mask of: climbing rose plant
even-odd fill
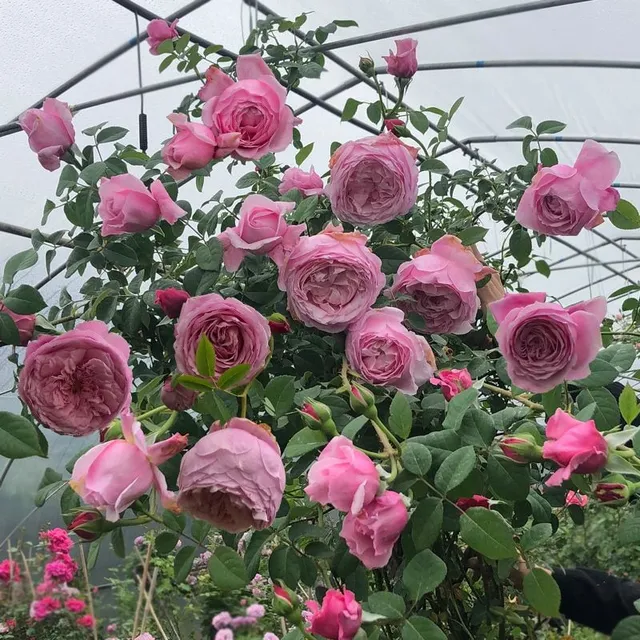
[[[75,133],[71,108],[54,98],[24,114],[19,121],[45,170],[61,170],[56,198],[46,202],[43,221],[61,207],[72,229],[46,236],[35,230],[32,248],[11,258],[5,267],[0,312],[0,337],[13,351],[22,415],[1,414],[0,454],[12,459],[48,455],[43,428],[67,436],[101,437],[63,470],[48,470],[39,493],[41,503],[67,484],[61,498],[62,516],[89,548],[90,565],[108,535],[116,552],[123,553],[123,526],[160,523],[164,551],[185,540],[175,560],[176,581],[185,580],[196,556],[208,551],[211,577],[220,590],[242,589],[256,575],[263,546],[271,549],[267,570],[274,586],[273,612],[282,617],[288,638],[405,638],[531,637],[539,616],[557,616],[561,597],[552,576],[534,565],[532,552],[554,533],[565,508],[579,525],[587,499],[611,506],[627,503],[640,473],[640,440],[633,425],[640,409],[629,385],[616,399],[607,386],[634,366],[637,351],[631,338],[639,316],[635,284],[613,293],[611,300],[627,297],[616,326],[602,297],[567,306],[523,288],[520,279],[529,264],[546,277],[556,277],[536,253],[549,236],[576,235],[601,223],[637,229],[640,215],[611,185],[620,168],[617,155],[587,140],[572,166],[561,165],[539,137],[565,128],[562,123],[521,118],[509,126],[526,130],[522,164],[504,171],[482,165],[452,173],[438,156],[461,99],[448,109],[406,106],[417,64],[416,41],[401,39],[378,71],[370,58],[361,59],[362,78],[378,90],[367,104],[348,98],[341,117],[348,122],[361,110],[376,133],[331,146],[330,166],[309,166],[318,141],[304,141],[287,94],[321,73],[325,57],[309,45],[354,22],[336,21],[308,33],[303,43],[280,45],[276,34],[305,25],[303,14],[292,21],[272,17],[260,22],[237,57],[214,45],[203,50],[174,24],[153,24],[150,53],[185,72],[198,68],[204,84],[168,115],[167,141],[153,156],[124,141],[129,131],[106,123]],[[85,276],[77,295],[62,289],[58,304],[47,308],[37,288],[15,282],[16,273],[34,264],[44,246],[47,270],[56,252],[70,249],[64,276]],[[234,196],[212,190],[217,173],[245,166]],[[502,252],[484,257],[478,248],[492,221],[503,235]],[[531,566],[521,591],[508,577],[520,560]],[[180,198],[183,184],[193,179],[204,201],[192,203]],[[295,146],[297,167],[279,165],[276,154]],[[222,543],[211,546],[209,533],[222,533]]]

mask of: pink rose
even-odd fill
[[[384,567],[388,563],[395,544],[402,532],[408,521],[408,512],[401,495],[393,491],[387,490],[368,504],[357,514],[349,513],[345,516],[340,536],[345,539],[350,552],[356,557],[369,569]]]
[[[355,594],[345,587],[341,590],[330,589],[325,593],[321,606],[315,601],[306,601],[306,607],[312,614],[309,620],[308,632],[319,635],[329,640],[352,640],[359,631],[362,620],[362,608],[355,598]]]
[[[155,640],[155,639],[150,633],[146,632],[144,632],[136,637],[135,640]]]
[[[81,456],[74,465],[70,485],[85,503],[104,513],[107,520],[114,522],[118,520],[120,513],[126,510],[134,501],[154,487],[158,492],[165,508],[175,508],[175,502],[171,493],[167,491],[166,479],[157,467],[171,458],[182,450],[187,444],[186,436],[176,434],[165,440],[151,445],[147,445],[142,429],[131,413],[127,412],[121,415],[123,439],[114,440],[97,445]]]
[[[51,98],[46,98],[41,109],[29,109],[18,118],[19,126],[27,133],[31,150],[37,153],[40,164],[49,171],[53,171],[59,168],[61,158],[74,142],[75,138],[75,132],[72,122],[72,114],[67,103]]]
[[[61,602],[57,599],[48,596],[38,600],[33,600],[30,606],[30,618],[31,618],[37,621],[41,621],[62,607]]]
[[[248,253],[268,255],[280,268],[305,229],[305,225],[288,225],[284,215],[291,212],[296,204],[292,202],[275,202],[264,196],[254,194],[246,197],[240,209],[238,224],[232,228],[226,229],[217,236],[223,247],[225,269],[234,273],[240,266],[244,257]]]
[[[362,316],[373,305],[385,282],[385,278],[381,270],[381,260],[366,247],[367,237],[357,232],[345,233],[341,228],[330,225],[317,235],[301,238],[293,249],[280,273],[278,286],[288,294],[288,308],[294,317],[309,326],[333,333],[341,332]]]
[[[406,313],[413,312],[421,316],[425,324],[424,333],[443,333],[464,334],[470,332],[480,305],[475,284],[485,276],[487,269],[474,256],[471,250],[463,246],[460,240],[454,236],[445,235],[432,244],[431,249],[423,249],[417,252],[411,260],[400,265],[392,285],[386,294],[393,299],[396,295],[411,298],[397,302]]]
[[[405,127],[406,125],[404,121],[395,117],[394,119],[385,119],[384,122],[385,128],[390,132],[399,137],[396,131],[396,127]]]
[[[543,446],[543,457],[548,460],[552,460],[562,467],[552,474],[546,482],[547,486],[560,486],[564,480],[568,480],[573,473],[582,474],[589,474],[597,472],[606,465],[608,458],[608,447],[605,438],[597,429],[594,421],[590,420],[586,422],[579,421],[561,409],[557,409],[547,422],[546,431],[547,440]]]
[[[68,526],[68,530],[74,533],[83,540],[91,542],[99,538],[100,537],[99,528],[102,517],[99,513],[92,511],[83,511],[78,514],[71,522]]]
[[[18,583],[21,581],[20,572],[20,565],[14,560],[6,559],[0,562],[0,583],[7,584],[12,581]]]
[[[437,376],[430,379],[431,384],[441,387],[442,393],[446,400],[449,401],[459,393],[464,390],[470,388],[473,384],[472,379],[467,369],[457,369],[441,370],[437,372]]]
[[[36,316],[19,314],[12,311],[1,302],[0,303],[0,312],[8,315],[13,321],[17,328],[21,346],[26,346],[29,341],[33,338],[36,322]]]
[[[270,335],[268,322],[258,311],[234,298],[226,299],[216,293],[190,298],[184,305],[175,328],[175,354],[178,370],[185,374],[198,375],[195,359],[197,348],[201,335],[205,334],[211,342],[216,352],[215,374],[216,378],[229,369],[241,364],[249,364],[251,367],[244,381],[252,380],[265,366],[270,353],[269,341]]]
[[[605,298],[600,297],[564,308],[558,303],[547,303],[545,293],[519,293],[507,295],[501,300],[490,305],[490,309],[499,326],[496,335],[500,351],[506,360],[508,373],[512,382],[523,389],[536,393],[545,393],[564,381],[582,379],[590,374],[589,366],[602,345],[600,327],[607,310]]]
[[[65,603],[65,608],[69,611],[73,613],[77,613],[81,612],[85,609],[86,605],[84,601],[76,598],[69,598]]]
[[[203,124],[188,121],[186,114],[173,113],[166,117],[175,125],[177,132],[165,145],[162,150],[162,160],[169,166],[168,171],[177,181],[189,176],[192,171],[204,167],[216,157],[221,157],[216,137],[208,127]]]
[[[286,104],[287,91],[278,81],[258,53],[249,55],[240,55],[236,62],[236,72],[238,80],[234,82],[231,78],[218,69],[212,72],[206,93],[207,101],[204,106],[202,114],[203,122],[210,127],[216,136],[230,136],[222,146],[235,147],[234,156],[240,159],[258,159],[268,153],[281,151],[288,147],[292,140],[294,126],[301,122]]]
[[[416,202],[418,189],[418,169],[416,165],[417,149],[407,146],[390,132],[345,143],[338,148],[330,160],[331,179],[326,189],[333,212],[339,219],[354,225],[369,226],[385,223],[399,216],[407,214]]]
[[[173,288],[169,288],[165,289],[156,289],[154,303],[160,307],[167,317],[174,319],[178,318],[180,314],[183,304],[191,297],[186,291]]]
[[[340,511],[357,513],[374,499],[380,485],[379,476],[374,464],[368,456],[357,449],[349,439],[343,436],[337,436],[332,439],[309,469],[307,486],[305,492],[310,499],[323,505],[330,504]]]
[[[283,174],[281,182],[278,189],[280,194],[285,194],[294,189],[298,189],[305,197],[316,195],[320,195],[324,193],[324,187],[322,179],[315,171],[312,165],[310,172],[306,172],[299,168],[293,167],[288,168]]]
[[[151,228],[161,219],[166,220],[169,224],[173,224],[187,213],[170,198],[163,183],[159,180],[154,181],[148,190],[140,179],[130,174],[122,174],[109,179],[105,178],[101,179],[99,189],[100,202],[97,208],[98,214],[103,221],[101,232],[102,236],[118,235],[143,231]]]
[[[471,497],[461,497],[456,501],[456,505],[460,510],[465,511],[473,507],[490,508],[490,503],[488,498],[484,496],[475,494]]]
[[[588,496],[584,496],[577,492],[573,491],[569,491],[566,496],[565,503],[567,506],[572,504],[584,508],[587,506],[589,500]]]
[[[80,617],[76,619],[76,624],[81,627],[90,629],[94,627],[95,621],[93,616],[89,614]]]
[[[611,186],[619,172],[620,162],[616,152],[609,152],[600,144],[592,140],[586,140],[573,167],[561,164],[549,167],[541,167],[534,177],[530,186],[525,190],[516,212],[516,220],[523,226],[543,234],[553,236],[577,236],[583,228],[591,229],[603,222],[602,213],[615,209],[620,197],[619,192]]]
[[[160,55],[157,50],[159,45],[166,40],[174,39],[179,37],[179,34],[177,30],[178,18],[169,24],[169,23],[161,19],[153,19],[148,23],[147,30],[148,41],[150,48],[150,53],[153,55]]]
[[[24,367],[20,374],[18,389],[20,397],[29,407],[34,417],[45,426],[62,435],[82,436],[106,428],[130,402],[132,374],[128,364],[129,346],[122,337],[110,333],[106,324],[100,321],[90,321],[81,324],[64,334],[56,336],[43,335],[27,346]]]
[[[44,577],[45,581],[55,583],[69,583],[74,579],[78,568],[76,563],[70,555],[66,553],[58,553],[54,560],[46,564],[44,570]]]
[[[360,320],[350,325],[346,343],[346,354],[350,366],[366,380],[372,384],[392,388],[412,395],[433,375],[435,366],[435,357],[425,338],[410,331],[403,325],[404,314],[401,310],[389,307],[370,309]]]
[[[418,41],[411,38],[396,40],[396,54],[389,50],[389,56],[382,56],[387,63],[387,72],[391,75],[400,78],[412,78],[417,71],[418,65],[416,52]]]
[[[199,394],[179,384],[173,384],[170,377],[164,383],[160,393],[161,401],[168,408],[174,411],[184,411],[192,407],[197,399]]]
[[[74,545],[74,544],[66,531],[60,528],[56,528],[41,532],[39,536],[40,540],[47,542],[47,546],[49,551],[54,554],[59,553],[68,553]]]
[[[246,419],[233,417],[222,429],[219,423],[214,423],[209,434],[204,437],[183,457],[178,482],[180,491],[178,499],[179,505],[194,517],[204,520],[223,530],[235,533],[254,528],[259,530],[269,527],[273,522],[282,500],[285,483],[285,472],[278,445],[267,429]]]

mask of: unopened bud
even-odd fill
[[[285,587],[274,585],[273,588],[274,595],[272,605],[273,610],[276,614],[281,616],[293,624],[298,625],[302,621],[300,609],[297,597],[295,594]]]
[[[375,71],[375,63],[371,58],[367,56],[362,56],[364,57],[360,57],[359,66],[361,72],[368,76],[373,76]]]
[[[632,489],[621,475],[616,474],[604,478],[595,486],[594,494],[598,501],[610,507],[621,506],[627,504],[632,493]]]
[[[306,426],[312,429],[324,432],[327,436],[332,437],[338,434],[335,423],[332,418],[332,414],[330,408],[321,402],[306,398],[301,410],[299,412]]]
[[[105,442],[119,439],[123,438],[122,427],[120,420],[116,418],[111,424],[104,433],[100,440]]]
[[[411,134],[403,121],[399,119],[385,119],[384,123],[386,129],[398,137],[410,137]]]
[[[198,392],[189,389],[178,383],[174,384],[171,378],[165,381],[160,394],[161,401],[165,406],[173,411],[184,411],[191,408],[198,398]]]
[[[77,515],[67,527],[69,531],[74,533],[83,540],[88,541],[94,541],[98,539],[105,530],[105,522],[103,517],[98,511],[82,511]]]
[[[516,462],[522,463],[542,461],[542,448],[537,444],[533,435],[526,433],[504,436],[499,443],[499,445],[504,455]]]
[[[367,389],[361,385],[353,383],[350,389],[350,405],[353,411],[357,413],[365,416],[370,419],[375,419],[378,415],[375,403],[375,396]]]
[[[272,334],[283,334],[290,333],[291,327],[286,317],[279,313],[273,313],[268,317],[268,321],[270,329]]]

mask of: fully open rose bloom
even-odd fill
[[[236,271],[247,253],[268,255],[280,268],[305,229],[305,225],[288,225],[284,216],[295,208],[295,202],[275,202],[262,195],[254,194],[248,196],[242,204],[237,225],[224,231],[217,236],[223,247],[225,268],[232,273]]]
[[[482,279],[488,272],[488,268],[483,266],[475,257],[470,249],[463,246],[460,240],[454,236],[446,235],[434,242],[430,249],[419,250],[411,260],[400,265],[392,286],[386,294],[392,298],[399,296],[411,298],[398,301],[398,306],[407,312],[414,312],[422,317],[425,325],[424,333],[443,333],[464,334],[470,332],[480,304],[475,283]]]
[[[442,393],[445,399],[449,401],[459,393],[473,385],[473,381],[467,369],[455,369],[441,370],[437,372],[437,376],[430,379],[431,384],[441,387]]]
[[[577,236],[583,228],[591,229],[603,222],[602,213],[615,209],[620,197],[619,192],[611,186],[620,169],[620,160],[614,151],[609,152],[600,144],[592,140],[586,140],[573,167],[562,164],[540,168],[534,177],[530,186],[525,190],[516,213],[516,220],[523,226],[543,234],[553,236]]]
[[[323,505],[330,504],[339,511],[357,513],[374,499],[380,485],[379,475],[374,464],[368,456],[357,449],[349,439],[343,436],[337,436],[332,439],[309,469],[308,476],[308,484],[305,490],[310,499]]]
[[[29,407],[35,418],[45,426],[62,435],[83,436],[108,426],[130,402],[132,374],[128,364],[129,346],[122,337],[110,333],[106,324],[100,321],[83,322],[73,330],[58,336],[42,335],[27,346],[24,367],[21,372],[18,387],[20,397]]]
[[[266,428],[246,419],[233,417],[223,428],[216,421],[208,435],[199,440],[191,450],[183,457],[178,480],[179,491],[178,504],[194,517],[204,520],[223,530],[235,533],[254,528],[259,530],[269,527],[274,520],[282,499],[285,485],[285,472],[278,445]]]
[[[108,521],[118,521],[120,513],[127,509],[134,501],[154,487],[159,492],[164,508],[175,508],[175,499],[167,489],[166,481],[158,466],[171,458],[183,449],[187,442],[186,436],[176,434],[167,439],[148,446],[140,425],[129,411],[121,416],[123,439],[112,440],[95,446],[77,460],[73,469],[70,485],[85,503],[102,512]]]
[[[345,143],[338,148],[330,160],[331,179],[326,189],[334,214],[341,220],[355,225],[370,226],[384,223],[409,212],[416,201],[418,189],[418,169],[415,163],[417,149],[406,145],[390,132]]]
[[[216,136],[235,135],[235,156],[241,159],[257,159],[270,152],[282,151],[291,144],[294,126],[300,122],[286,104],[287,91],[278,81],[258,53],[239,56],[236,63],[237,82],[215,67],[208,78],[209,85],[207,95],[208,99],[203,108],[202,117],[205,124],[210,127]]]
[[[178,38],[179,34],[177,30],[178,19],[174,20],[171,24],[161,19],[152,19],[147,26],[148,42],[151,55],[160,55],[157,50],[159,45],[166,40]]]
[[[387,70],[389,74],[399,78],[411,78],[417,71],[418,64],[416,51],[417,49],[418,41],[411,38],[406,38],[395,41],[396,47],[396,53],[389,51],[389,56],[382,56],[387,63]]]
[[[608,457],[608,447],[605,438],[597,429],[594,420],[583,422],[576,419],[561,409],[557,409],[553,416],[548,421],[546,427],[546,434],[547,440],[543,446],[543,457],[556,463],[561,467],[549,477],[546,484],[550,486],[557,486],[571,477],[572,473],[583,474],[589,474],[597,472],[606,465]]]
[[[213,345],[216,354],[215,373],[217,378],[227,370],[239,364],[249,364],[251,367],[245,379],[250,380],[264,368],[270,351],[269,343],[270,333],[268,322],[259,312],[236,299],[223,297],[214,293],[190,298],[184,305],[175,328],[175,341],[174,345],[176,362],[179,371],[186,374],[199,375],[196,364],[196,353],[200,338],[204,333]]]
[[[590,373],[589,365],[595,357],[602,345],[600,327],[607,310],[605,298],[599,297],[564,308],[558,303],[546,303],[546,293],[517,293],[506,295],[503,299],[489,306],[499,327],[496,336],[500,350],[506,361],[508,374],[512,382],[521,388],[531,392],[545,393],[564,381],[586,378]]]
[[[389,561],[394,546],[401,534],[408,521],[408,512],[402,497],[399,493],[387,490],[368,504],[357,514],[349,513],[345,516],[340,536],[345,540],[351,554],[358,558],[369,570],[386,566]]]
[[[370,310],[359,320],[350,326],[346,342],[346,354],[350,366],[371,384],[392,388],[412,395],[433,375],[435,366],[435,357],[425,338],[410,331],[403,325],[404,314],[401,310],[389,307]]]
[[[308,172],[296,167],[290,167],[284,171],[281,182],[278,189],[280,194],[285,194],[293,189],[298,189],[304,196],[321,195],[324,191],[324,185],[321,177],[317,174],[312,166],[310,171]]]
[[[308,632],[319,635],[329,640],[352,640],[359,630],[362,619],[362,608],[355,598],[355,594],[344,587],[342,591],[335,589],[329,589],[325,594],[321,605],[311,600],[306,602],[306,606],[310,613]]]
[[[13,321],[17,328],[21,347],[24,346],[32,339],[35,329],[36,321],[36,316],[32,314],[26,315],[16,313],[12,311],[1,302],[0,303],[0,312],[8,315]]]
[[[41,109],[29,109],[18,118],[19,126],[28,134],[29,148],[38,154],[38,160],[45,169],[53,171],[60,167],[60,159],[74,142],[75,138],[75,132],[72,122],[72,114],[67,103],[51,98],[46,98]]]
[[[278,284],[281,290],[287,291],[289,312],[306,325],[332,333],[340,332],[362,316],[373,304],[385,283],[385,278],[381,270],[381,260],[366,247],[367,237],[357,232],[345,233],[341,228],[330,225],[317,235],[301,238],[290,254],[279,276]]]
[[[155,180],[148,190],[140,179],[130,174],[122,174],[109,179],[103,178],[100,182],[99,192],[100,202],[97,208],[98,214],[103,221],[101,232],[101,236],[119,235],[125,233],[133,233],[143,231],[152,227],[161,219],[172,224],[187,213],[171,199],[161,180]]]

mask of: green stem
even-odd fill
[[[246,418],[247,412],[247,392],[246,389],[244,393],[240,395],[240,417],[245,418]]]
[[[373,458],[382,459],[386,459],[390,457],[388,453],[382,453],[370,451],[359,447],[356,447],[358,450],[364,453],[368,456]]]
[[[202,543],[182,531],[175,530],[168,526],[164,521],[153,514],[142,509],[138,508],[137,510],[155,522],[164,526],[178,534],[180,536],[185,538],[189,540],[204,550],[209,550]]]
[[[544,408],[541,404],[535,403],[519,395],[515,395],[509,391],[488,383],[483,383],[483,388],[493,392],[502,396],[519,402],[533,410],[543,412]]]
[[[10,459],[6,464],[1,476],[0,477],[0,487],[1,487],[5,480],[12,466],[15,461],[14,459]]]
[[[158,414],[169,410],[165,405],[161,405],[138,416],[135,418],[139,421],[141,421],[148,418]]]
[[[171,415],[166,421],[158,430],[154,432],[156,438],[168,432],[175,422],[179,414],[179,411],[172,411]]]
[[[619,331],[621,332],[611,331],[612,332],[606,331],[601,331],[601,335],[606,335],[613,336],[617,335],[624,336],[636,337],[640,338],[640,333],[629,332]]]
[[[395,453],[389,442],[390,441],[400,450],[400,443],[397,439],[377,416],[371,420],[383,446],[390,454]]]

